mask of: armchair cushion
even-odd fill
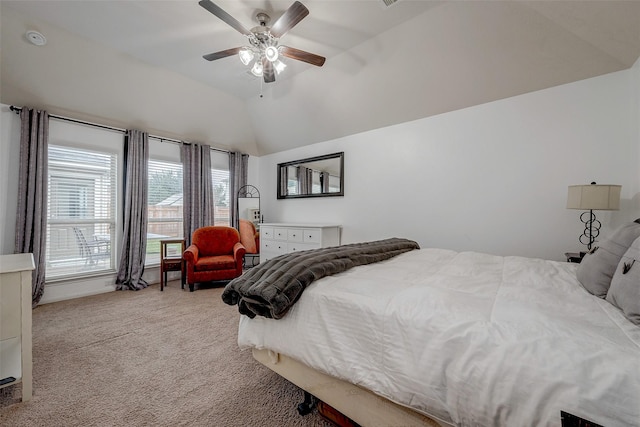
[[[235,260],[233,255],[218,255],[216,256],[209,256],[201,257],[195,265],[195,271],[206,271],[210,270],[231,269],[235,268]]]

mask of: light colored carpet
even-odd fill
[[[207,287],[191,292],[181,290],[178,282],[172,282],[162,293],[156,284],[140,291],[121,291],[39,306],[33,312],[33,346],[34,398],[28,403],[19,402],[20,384],[0,390],[0,426],[236,426],[241,427],[332,426],[315,411],[303,418],[295,409],[304,397],[300,390],[254,360],[250,351],[240,351],[237,345],[237,327],[239,316],[237,308],[224,304],[220,297],[223,288]]]

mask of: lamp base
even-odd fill
[[[589,210],[582,213],[579,219],[585,224],[585,228],[583,234],[579,238],[580,243],[585,244],[590,252],[595,241],[595,240],[599,235],[601,226],[601,222],[597,220],[593,210]]]

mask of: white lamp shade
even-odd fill
[[[239,56],[241,61],[244,65],[247,65],[253,60],[254,56],[253,52],[249,49],[245,47],[246,48],[242,48],[239,52]]]
[[[568,187],[567,209],[593,210],[619,210],[620,206],[620,201],[621,185],[607,185],[591,184],[589,185],[573,185]]]
[[[261,77],[263,74],[263,66],[261,62],[257,61],[256,61],[253,66],[251,70],[252,74],[256,76],[257,77]]]
[[[274,64],[274,68],[279,75],[286,67],[286,64],[279,60],[277,60]]]

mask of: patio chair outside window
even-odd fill
[[[110,255],[110,240],[99,240],[95,238],[91,240],[86,239],[82,230],[78,227],[73,227],[74,232],[80,251],[80,256],[85,260],[85,264],[95,264],[102,260],[109,259]]]

